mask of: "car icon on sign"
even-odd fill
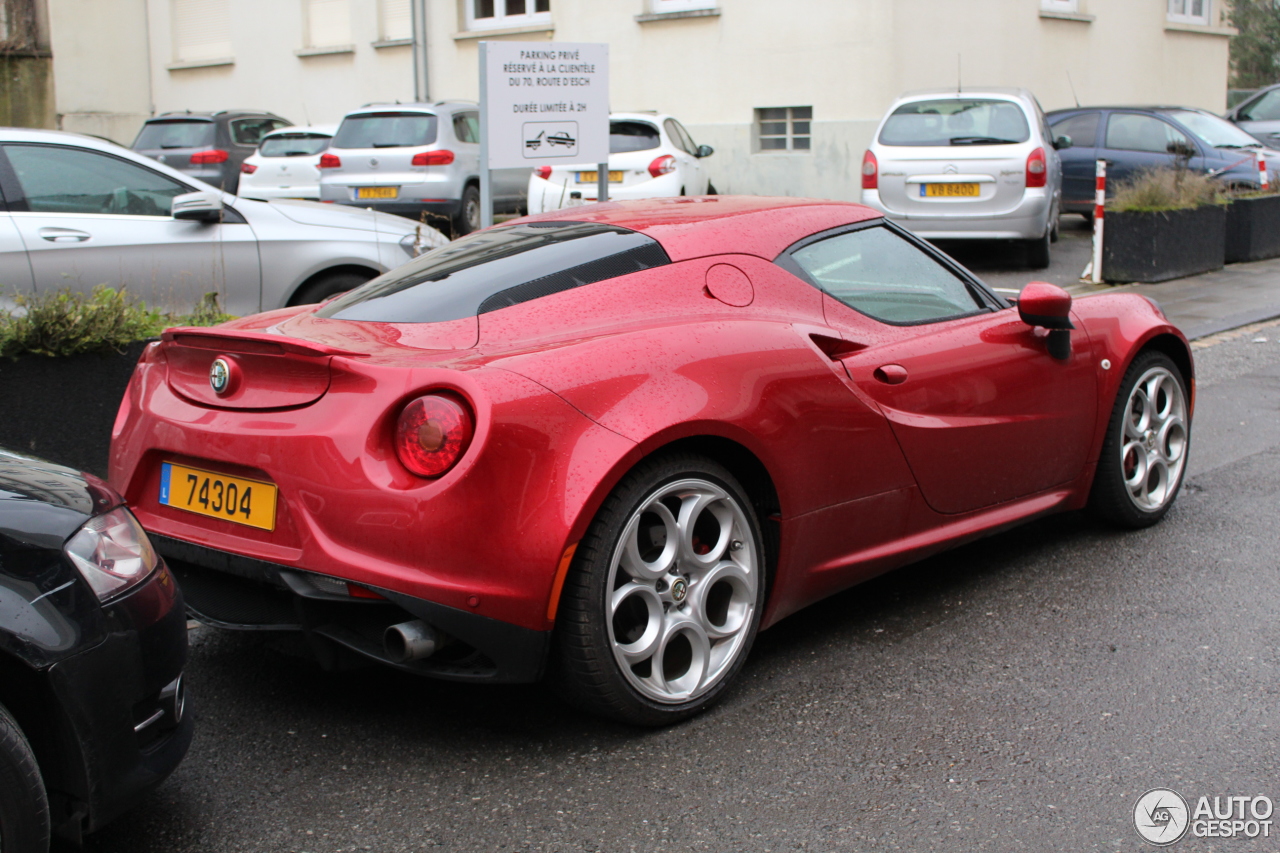
[[[566,132],[558,132],[550,135],[547,139],[548,143],[553,146],[561,145],[567,147],[573,147],[577,141]]]

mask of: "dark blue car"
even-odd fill
[[[1258,154],[1266,157],[1268,172],[1280,167],[1280,153],[1267,149],[1256,139],[1225,120],[1206,111],[1183,107],[1089,107],[1058,110],[1046,114],[1055,139],[1069,136],[1071,145],[1059,148],[1063,180],[1062,211],[1091,216],[1095,197],[1095,161],[1101,159],[1107,160],[1108,196],[1119,182],[1144,169],[1175,165],[1180,157],[1186,158],[1189,169],[1213,175],[1229,187],[1258,188],[1259,182]]]

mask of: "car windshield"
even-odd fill
[[[410,323],[440,322],[474,316],[566,290],[669,263],[669,258],[658,242],[636,231],[602,224],[578,222],[535,222],[487,229],[456,240],[375,279],[322,307],[315,316],[344,320]]]
[[[402,112],[381,112],[351,116],[344,119],[332,142],[333,148],[350,149],[394,147],[414,147],[432,144],[437,140],[437,117],[433,114]]]
[[[610,125],[610,154],[656,149],[660,144],[660,136],[657,127],[646,122],[634,121],[613,121]]]
[[[330,141],[330,137],[323,135],[296,133],[271,135],[262,141],[259,152],[262,157],[283,157],[306,156],[318,154],[327,148]]]
[[[166,120],[145,123],[132,147],[136,150],[142,150],[207,147],[214,145],[215,127],[212,122],[200,120]]]
[[[893,111],[883,126],[879,138],[880,144],[895,146],[946,146],[1008,144],[1024,142],[1030,138],[1030,129],[1024,112],[1017,103],[1005,100],[983,99],[940,98],[903,104]]]
[[[1260,147],[1261,143],[1256,139],[1235,125],[1217,116],[1192,110],[1170,110],[1163,113],[1182,124],[1211,146],[1221,148]]]

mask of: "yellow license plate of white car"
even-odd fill
[[[159,502],[164,505],[202,515],[270,531],[274,529],[276,517],[277,487],[267,482],[229,476],[166,462],[162,464]]]
[[[388,186],[386,187],[361,187],[357,188],[357,199],[394,199],[398,197],[398,187],[394,186]]]
[[[586,183],[593,184],[598,181],[598,171],[585,171],[577,173],[577,179],[579,183]],[[623,171],[619,170],[610,170],[608,173],[608,181],[611,183],[619,183],[623,181]]]
[[[921,185],[921,195],[925,197],[978,197],[980,193],[979,184],[975,183],[930,183]]]

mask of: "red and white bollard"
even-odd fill
[[[1099,158],[1096,162],[1096,177],[1093,242],[1093,253],[1090,268],[1090,281],[1095,284],[1102,283],[1102,256],[1106,191],[1106,161]]]
[[[1269,189],[1269,176],[1264,157],[1260,152],[1257,156],[1259,173],[1260,188],[1264,190]]]

